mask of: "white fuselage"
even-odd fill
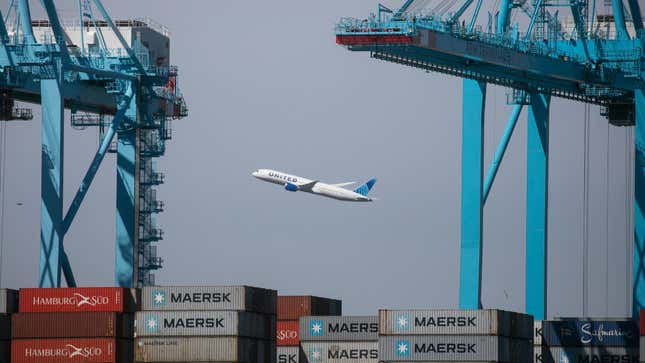
[[[342,187],[328,184],[305,178],[289,174],[268,169],[260,169],[252,173],[253,176],[261,180],[280,185],[286,186],[287,190],[296,191],[302,191],[312,193],[339,200],[348,201],[362,201],[360,202],[373,201],[368,197]],[[293,188],[294,186],[299,188],[295,190],[289,189],[289,187]]]

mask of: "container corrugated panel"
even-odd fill
[[[109,339],[103,338],[87,339],[68,338],[64,339],[18,339],[12,340],[11,349],[11,363],[128,363],[132,362],[133,352],[133,345],[132,341]]]
[[[314,317],[300,317],[299,335],[301,341],[378,341],[378,316],[316,316]]]
[[[277,292],[274,290],[245,286],[156,286],[154,287],[143,287],[142,292],[142,310],[227,310],[248,311],[275,315],[277,307]]]
[[[277,349],[277,356],[276,363],[301,363],[301,352],[299,346],[278,346]]]
[[[18,311],[18,291],[9,289],[0,289],[0,314],[14,313]]]
[[[136,308],[134,298],[130,289],[107,287],[100,287],[98,288],[36,288],[20,289],[19,296],[19,312],[133,312]]]
[[[11,362],[10,358],[11,346],[11,341],[7,340],[3,340],[5,341],[0,341],[0,362],[4,363],[7,362]]]
[[[278,321],[276,327],[276,342],[277,346],[299,346],[299,321]]]
[[[465,361],[508,362],[530,362],[533,358],[533,347],[529,340],[517,340],[505,337],[477,335],[460,336],[454,335],[420,335],[414,336],[403,335],[399,336],[379,336],[379,360],[384,361]]]
[[[135,330],[136,336],[239,336],[259,338],[270,340],[275,340],[276,329],[275,316],[263,314],[238,311],[145,311],[136,313],[136,326]]]
[[[134,332],[134,317],[132,313],[119,313],[105,312],[89,313],[84,312],[80,313],[18,313],[12,315],[12,331],[11,333],[13,338],[34,338],[97,337],[107,337],[132,339]]]
[[[621,346],[638,347],[639,341],[639,330],[638,323],[634,321],[614,321],[592,320],[564,320],[560,321],[543,321],[543,345],[552,346]]]
[[[538,346],[542,345],[543,326],[541,320],[535,320],[534,323],[534,330],[533,343]]]
[[[639,350],[641,363],[643,361],[645,361],[645,336],[641,336],[640,339]]]
[[[278,320],[297,320],[303,316],[325,316],[332,315],[337,316],[342,314],[342,302],[338,300],[314,296],[278,296]]]
[[[526,339],[533,339],[533,318],[529,315],[497,310],[379,310],[379,334],[384,335],[422,335],[426,334],[435,335],[495,335]]]
[[[332,342],[301,342],[302,350],[305,358],[305,362],[312,363],[340,362],[363,363],[376,363],[379,359],[378,342],[345,342],[336,341]]]
[[[627,363],[635,363],[639,361],[639,349],[626,347],[608,347],[534,347],[534,362],[537,363]]]
[[[0,314],[0,341],[6,340],[10,340],[11,338],[11,315],[7,314]]]
[[[276,356],[275,343],[269,341],[237,337],[174,337],[152,338],[135,338],[135,360],[142,363],[187,362],[275,362]]]

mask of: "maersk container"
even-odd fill
[[[275,343],[270,341],[238,337],[157,337],[135,338],[135,361],[143,363],[188,362],[225,362],[274,363],[276,358]]]
[[[19,312],[131,312],[136,310],[135,296],[133,296],[133,291],[129,289],[112,287],[103,287],[93,288],[32,288],[20,289],[19,294]]]
[[[101,312],[91,313],[84,312],[80,313],[18,313],[12,315],[12,329],[11,334],[13,338],[73,338],[95,338],[106,337],[132,339],[134,331],[134,316],[130,313],[121,313]]]
[[[142,292],[142,310],[228,310],[247,311],[276,315],[277,297],[277,292],[274,290],[245,286],[155,286],[153,287],[143,287]]]
[[[278,346],[276,350],[276,363],[301,363],[301,351],[299,346]]]
[[[9,289],[4,289],[0,289],[0,314],[9,314],[14,313],[18,311],[18,291]]]
[[[533,352],[530,340],[520,340],[497,336],[473,335],[460,336],[456,335],[401,335],[397,336],[379,336],[379,361],[429,361],[442,362],[446,361],[497,362],[531,362]]]
[[[378,316],[310,316],[300,318],[299,329],[299,337],[301,342],[306,341],[378,341]]]
[[[639,328],[637,322],[629,320],[620,321],[590,320],[561,320],[557,321],[542,321],[542,344],[548,346],[564,346],[568,347],[587,346],[619,346],[638,347],[639,343]]]
[[[297,320],[303,316],[327,316],[329,315],[338,316],[342,314],[342,302],[339,300],[314,296],[278,296],[278,308],[277,312],[279,320]]]
[[[533,319],[530,315],[498,310],[379,310],[379,334],[384,335],[488,335],[503,336],[530,340],[533,336]]]
[[[274,315],[270,315],[238,311],[144,311],[136,313],[135,336],[240,336],[258,338],[275,341],[276,328]]]
[[[277,321],[276,328],[276,346],[293,346],[297,347],[299,344],[299,321]]]
[[[62,339],[13,339],[11,345],[11,363],[128,363],[132,362],[133,352],[133,345],[132,341],[101,338],[86,339],[72,338],[66,338]]]
[[[621,347],[599,346],[593,347],[590,346],[586,347],[534,347],[534,362],[539,363],[634,363],[639,362],[639,348]]]
[[[357,342],[359,341],[345,342],[338,341],[330,342],[301,342],[301,346],[304,357],[308,363],[322,363],[333,362],[338,363],[342,362],[361,363],[375,363],[379,361],[379,349],[378,342],[374,341],[366,342]]]

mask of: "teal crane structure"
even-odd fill
[[[76,216],[106,153],[116,152],[116,237],[115,286],[136,287],[155,283],[150,272],[161,267],[162,260],[156,254],[154,243],[162,238],[162,231],[155,226],[152,215],[163,210],[163,203],[157,200],[154,186],[163,183],[163,175],[155,170],[153,159],[164,155],[166,142],[171,136],[170,121],[187,116],[186,103],[176,84],[177,68],[169,65],[169,56],[160,56],[144,38],[157,40],[162,48],[169,49],[168,34],[143,20],[113,21],[100,0],[78,0],[78,19],[70,25],[75,31],[76,40],[69,34],[70,28],[60,18],[53,0],[40,0],[47,20],[32,20],[29,0],[11,0],[7,12],[0,16],[0,119],[5,120],[34,118],[31,110],[15,107],[15,101],[40,104],[42,112],[41,197],[39,287],[60,287],[64,276],[67,286],[76,286],[77,282],[64,246],[64,238]],[[65,109],[71,110],[71,125],[80,130],[92,125],[99,128],[100,144],[67,210],[63,203],[64,171]],[[116,44],[114,48],[108,48],[108,32]],[[131,29],[129,39],[122,34],[121,29]]]
[[[482,235],[483,208],[522,109],[528,108],[526,227],[526,311],[541,320],[547,316],[547,239],[549,135],[549,114],[551,97],[559,97],[602,106],[603,113],[613,125],[635,127],[635,161],[634,248],[632,316],[645,306],[645,67],[645,33],[638,0],[627,0],[628,8],[619,0],[611,0],[613,16],[595,14],[595,0],[500,0],[495,13],[488,12],[488,23],[478,26],[483,0],[441,0],[433,11],[428,11],[428,0],[407,0],[396,12],[380,4],[377,13],[366,19],[341,18],[336,27],[336,42],[352,51],[367,51],[373,58],[403,65],[456,76],[463,78],[461,230],[460,285],[459,306],[465,309],[481,308]],[[512,88],[512,109],[506,129],[486,175],[483,162],[484,117],[487,83]],[[571,13],[575,26],[569,32],[562,22],[561,9]],[[523,21],[510,22],[518,13]]]

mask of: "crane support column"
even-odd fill
[[[483,216],[483,157],[484,135],[484,116],[486,93],[486,83],[472,80],[463,79],[462,139],[462,190],[461,213],[461,253],[460,276],[460,300],[459,305],[461,309],[481,309],[481,275]]]
[[[549,139],[549,118],[550,96],[537,93],[531,93],[528,120],[527,163],[527,177],[526,228],[526,312],[534,316],[535,320],[542,320],[546,318],[547,297],[547,267],[548,263],[547,244],[548,192],[548,161]]]
[[[136,126],[138,113],[137,101],[139,95],[137,91],[130,102],[130,106],[126,114],[128,120],[124,120],[123,129],[118,132],[117,151],[117,182],[116,189],[117,208],[116,225],[116,248],[115,277],[117,286],[132,288],[137,287],[137,244],[138,228],[138,185],[137,181],[139,173],[139,131]]]
[[[39,287],[61,287],[61,255],[63,251],[63,230],[62,226],[63,216],[63,171],[64,149],[64,106],[59,79],[41,79],[42,129],[41,194],[40,268],[39,281]]]
[[[639,89],[634,91],[636,116],[635,119],[635,180],[634,229],[634,250],[633,273],[633,300],[632,309],[634,317],[638,317],[640,310],[645,308],[645,90]]]

